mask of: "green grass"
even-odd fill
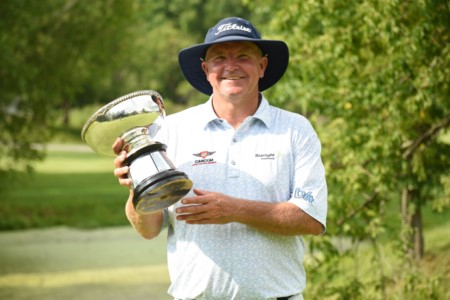
[[[20,175],[21,180],[11,183],[10,189],[3,195],[0,204],[0,230],[10,230],[64,226],[75,228],[97,228],[121,225],[129,226],[124,214],[124,206],[128,193],[126,189],[119,185],[113,174],[113,158],[100,156],[77,146],[70,147],[66,145],[66,150],[50,147],[47,158],[36,165],[36,173],[32,176]],[[442,295],[448,295],[443,284],[450,281],[450,233],[449,211],[437,214],[427,207],[424,211],[426,253],[421,265],[423,275],[431,279],[435,278],[438,289]],[[356,257],[348,258],[344,261],[340,274],[336,281],[326,284],[338,284],[359,276],[364,281],[370,280],[375,271],[370,269],[373,251],[369,244],[361,247]],[[395,245],[388,239],[381,241],[386,264],[394,266],[397,262],[392,250]],[[399,211],[397,207],[392,207],[392,229],[397,228],[398,218],[394,213]],[[308,290],[320,289],[319,285],[314,287],[314,280],[310,280],[310,285],[304,295],[308,295]],[[95,272],[89,273],[85,276],[106,276]],[[165,283],[157,289],[162,290],[168,287]],[[48,280],[55,280],[50,273]],[[142,270],[149,273],[151,270]],[[119,270],[125,273],[129,271]]]
[[[80,174],[99,173],[109,173],[109,175],[113,175],[113,171],[114,167],[113,162],[114,157],[107,157],[98,155],[92,152],[88,149],[82,150],[70,150],[70,145],[67,145],[68,150],[64,151],[60,150],[61,151],[50,150],[48,154],[47,159],[36,166],[36,170],[38,173],[57,174],[71,174],[76,173]],[[109,176],[111,180],[111,176]]]
[[[54,125],[51,129],[52,137],[50,143],[68,146],[73,145],[74,150],[49,150],[45,160],[35,164],[36,172],[31,176],[27,174],[15,174],[6,191],[1,194],[2,199],[0,203],[0,230],[8,230],[45,227],[64,225],[82,228],[90,228],[128,224],[124,214],[124,206],[129,192],[119,185],[113,174],[113,158],[100,156],[90,151],[79,151],[79,146],[85,146],[81,138],[81,131],[86,122],[103,104],[98,103],[71,110],[69,122],[65,127],[61,127],[62,120],[55,120]],[[185,107],[167,101],[166,106],[166,114],[177,112]]]
[[[91,300],[106,299],[110,300],[129,299],[171,299],[166,292],[169,285],[169,278],[166,263],[166,232],[162,232],[160,236],[150,241],[143,239],[129,226],[118,227],[87,230],[82,230],[65,227],[56,227],[43,230],[29,230],[10,232],[0,232],[0,291],[0,299],[9,299],[13,300],[26,299],[76,299]]]
[[[0,299],[11,299],[112,299],[170,299],[166,293],[169,283],[166,261],[166,233],[162,233],[156,240],[148,241],[140,237],[129,224],[125,216],[124,207],[128,194],[127,189],[119,185],[113,174],[113,158],[100,156],[77,145],[71,146],[49,148],[47,158],[36,165],[36,170],[33,175],[17,174],[16,180],[2,196],[0,204],[0,245]],[[65,147],[69,150],[53,150]]]
[[[101,157],[91,152],[50,151],[44,161],[36,165],[36,172],[32,175],[19,174],[20,180],[14,183],[4,194],[0,207],[0,230],[7,230],[56,226],[63,225],[84,228],[93,228],[103,226],[126,225],[127,221],[124,215],[124,207],[128,192],[125,188],[120,186],[113,174],[113,157]]]

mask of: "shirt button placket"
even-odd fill
[[[239,148],[240,146],[238,142],[238,139],[235,135],[232,139],[232,142],[230,146],[229,159],[229,168],[228,177],[239,177],[239,165],[238,161],[239,155]]]

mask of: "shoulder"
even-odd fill
[[[277,107],[270,105],[269,107],[271,118],[271,124],[269,124],[275,128],[285,129],[288,128],[294,131],[305,133],[311,133],[315,134],[315,131],[310,121],[304,116],[298,113],[290,111]]]
[[[203,104],[197,105],[175,113],[167,115],[162,122],[159,136],[162,140],[167,141],[170,139],[177,139],[181,136],[186,137],[191,135],[195,132],[202,131],[208,121],[208,107],[207,102]]]

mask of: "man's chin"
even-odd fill
[[[245,87],[239,86],[226,86],[222,88],[222,90],[223,94],[232,96],[233,95],[239,95],[243,93],[246,89]]]

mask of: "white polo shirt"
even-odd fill
[[[167,153],[178,169],[186,173],[193,182],[195,188],[223,193],[231,196],[252,200],[275,202],[290,201],[326,226],[327,192],[324,168],[320,156],[321,146],[318,138],[310,123],[304,117],[269,105],[268,101],[263,97],[257,112],[246,119],[237,131],[224,120],[217,117],[213,111],[211,99],[205,103],[167,117],[157,138],[168,146]],[[307,283],[303,266],[304,244],[301,236],[281,236],[264,232],[239,223],[231,223],[223,225],[191,225],[175,220],[175,209],[180,202],[165,210],[163,227],[168,227],[168,265],[171,283],[168,293],[177,299],[269,299],[301,293]]]

